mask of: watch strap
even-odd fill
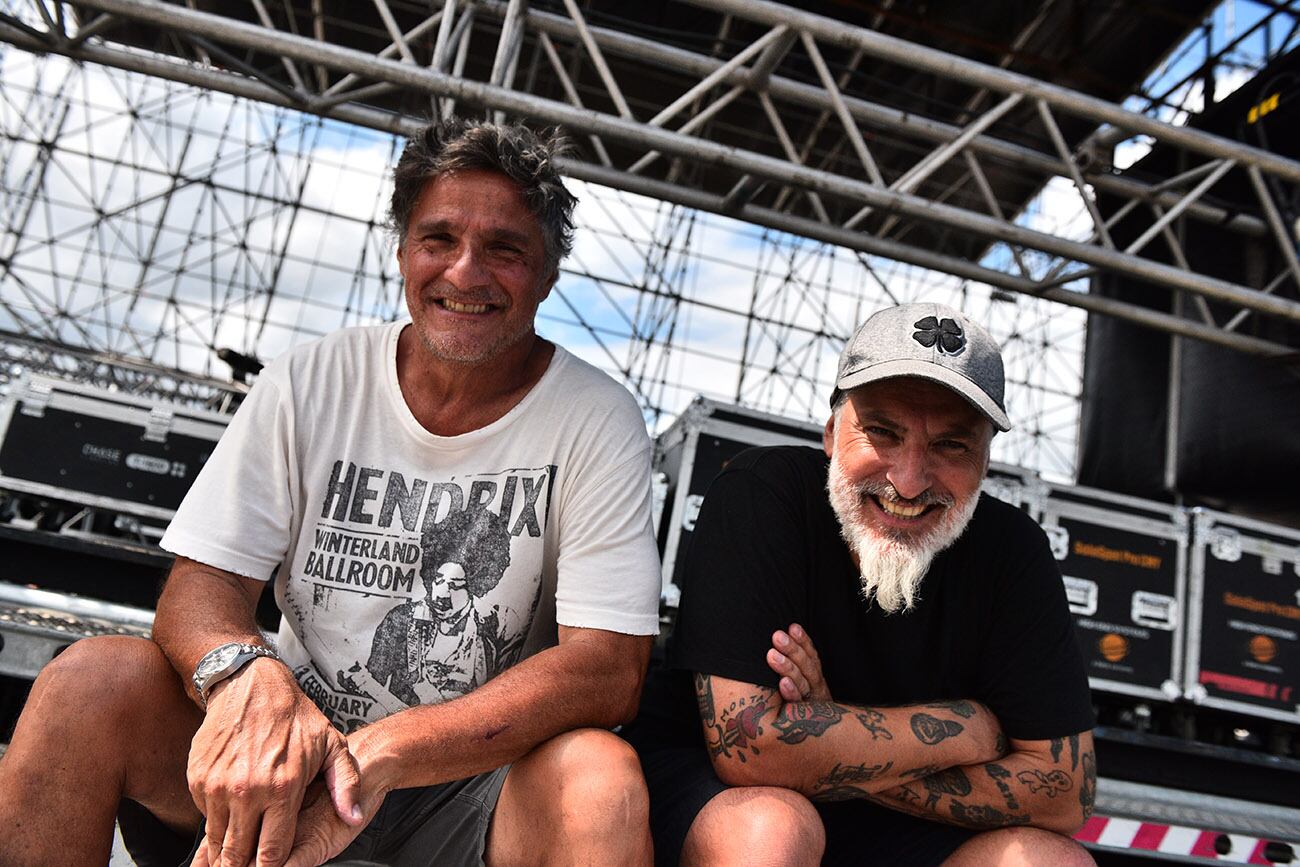
[[[199,662],[192,677],[192,681],[204,707],[206,707],[209,694],[216,684],[232,676],[254,659],[261,657],[282,661],[276,652],[265,646],[243,643],[228,643],[219,646],[208,652]],[[235,652],[231,663],[222,669],[204,676],[200,674],[204,669],[204,663],[214,656],[233,648]]]

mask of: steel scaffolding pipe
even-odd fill
[[[721,196],[579,160],[563,159],[560,167],[572,177],[705,211],[723,213],[751,223],[950,274],[1031,297],[1040,298],[1255,355],[1284,359],[1296,354],[1292,348],[1124,302],[1040,284],[964,260],[906,244],[878,238],[776,210],[749,205],[733,208]],[[135,72],[287,108],[300,107],[279,90],[249,78],[161,57],[85,43],[65,52],[75,59]],[[321,114],[349,123],[397,135],[409,136],[422,127],[425,121],[347,103],[328,105]],[[0,22],[0,36],[28,51],[48,50],[42,41],[14,31]]]
[[[822,194],[830,194],[896,214],[1082,262],[1175,289],[1187,291],[1300,323],[1300,303],[1269,295],[1233,283],[1109,249],[1072,241],[917,196],[890,191],[880,186],[626,119],[533,96],[290,34],[150,0],[83,0],[84,5],[163,27],[382,80],[487,108],[532,117],[627,144],[759,176]],[[1109,106],[1102,112],[1093,98],[1063,99],[1060,88],[1028,86],[1033,80],[945,55],[978,85],[1022,85],[1026,94],[1085,108],[1095,119],[1122,126],[1127,118],[1138,131],[1160,131],[1167,141],[1191,142],[1205,153],[1226,156],[1289,179],[1300,178],[1300,164],[1210,135],[1168,126]],[[792,20],[771,22],[823,33],[830,21],[790,10]],[[866,43],[884,52],[877,42],[857,34]],[[754,7],[771,14],[770,3]],[[974,76],[973,67],[980,67],[985,72]]]

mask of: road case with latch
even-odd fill
[[[145,517],[169,520],[228,424],[229,416],[39,375],[28,375],[13,389],[0,411],[0,488]]]
[[[1187,510],[1174,506],[1088,488],[1047,484],[1039,521],[1049,538],[1053,552],[1059,562],[1078,640],[1093,689],[1169,702],[1182,696],[1182,663],[1184,646],[1185,572],[1188,545]]]

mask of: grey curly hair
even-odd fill
[[[546,274],[551,277],[572,247],[574,225],[572,216],[577,200],[564,185],[554,161],[572,148],[567,138],[556,127],[537,133],[521,124],[499,124],[455,117],[432,123],[409,139],[394,171],[394,187],[388,215],[388,225],[400,247],[404,244],[412,210],[427,182],[447,172],[459,170],[486,170],[504,174],[518,185],[530,212],[538,219],[543,234]]]

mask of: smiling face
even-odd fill
[[[468,169],[444,174],[426,183],[411,213],[407,233],[397,252],[408,308],[421,342],[436,359],[459,364],[472,364],[491,360],[510,350],[531,348],[536,310],[554,283],[554,274],[546,274],[543,237],[539,223],[529,211],[516,184],[502,174]]]
[[[824,446],[832,460],[827,488],[844,536],[859,561],[864,593],[888,611],[910,608],[916,591],[934,555],[956,541],[972,516],[987,467],[993,428],[986,418],[950,389],[924,379],[896,377],[855,388],[825,429]]]

